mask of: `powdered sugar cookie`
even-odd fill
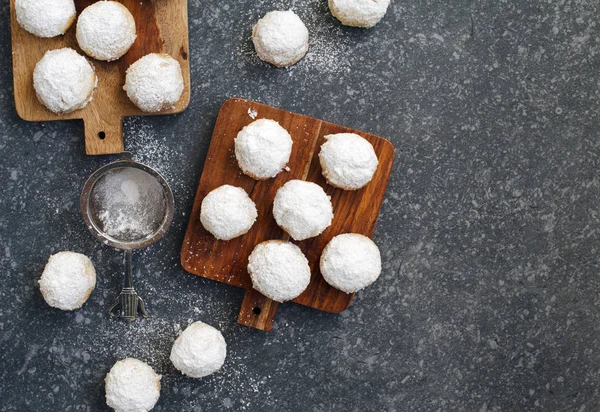
[[[261,19],[257,23],[253,28],[252,39],[258,56],[264,61],[279,67],[287,67],[293,65],[303,58],[308,50],[308,43],[309,35],[308,30],[302,21],[291,9],[287,11],[273,11],[269,12]]]
[[[39,281],[40,290],[46,302],[52,307],[69,311],[80,308],[85,303],[95,287],[96,281],[96,273],[93,264],[87,256],[74,252],[64,251],[51,256],[45,268]]]
[[[127,52],[136,40],[136,27],[134,18],[127,8],[123,5],[115,1],[99,1],[84,9],[81,13],[77,22],[76,35],[79,46],[89,56],[102,61],[110,61],[117,60]]]
[[[98,80],[93,66],[82,56],[72,49],[68,48],[47,51],[42,59],[36,64],[33,75],[34,88],[39,101],[51,111],[58,114],[66,114],[85,107],[92,99]]]
[[[333,16],[337,18],[343,25],[366,28],[370,28],[376,25],[384,16],[390,3],[390,0],[329,0],[329,7]]]
[[[274,201],[273,210],[273,214],[277,224],[289,234],[294,239],[298,241],[319,235],[331,224],[333,217],[333,208],[330,198],[321,187],[314,183],[298,180],[289,181],[277,191]]]
[[[76,16],[76,8],[73,0],[15,0],[15,11],[18,23],[22,28],[38,37],[47,38],[58,36],[64,34],[70,27],[74,21]]]
[[[276,240],[271,240],[258,244],[249,257],[248,269],[254,289],[273,300],[280,302],[291,300],[300,295],[309,285],[311,273],[308,261],[298,246],[288,242]]]
[[[184,81],[181,67],[178,61],[166,54],[160,54],[152,53],[141,58],[132,64],[127,71],[125,84],[123,88],[132,102],[139,108],[146,112],[157,112],[171,108],[179,101],[184,90]]]
[[[274,177],[285,167],[289,160],[291,154],[293,142],[289,133],[274,120],[266,119],[259,119],[246,126],[240,131],[235,139],[235,152],[236,158],[241,169],[246,175],[258,180],[265,180]]]
[[[220,240],[229,240],[242,235],[248,232],[255,222],[258,215],[255,203],[251,200],[246,191],[241,188],[228,185],[223,185],[211,191],[203,200],[201,206],[200,220],[204,228]]]
[[[381,262],[380,251],[374,242],[369,238],[359,234],[355,234],[350,233],[336,236],[328,243],[323,251],[320,262],[320,270],[325,280],[332,286],[346,293],[354,293],[372,284],[379,276],[381,272]]]
[[[370,182],[378,166],[378,158],[371,143],[357,134],[349,133],[340,133],[325,136],[326,142],[321,147],[319,154],[319,158],[322,169],[322,173],[330,185],[347,190],[356,190],[361,188]]]
[[[131,358],[126,359],[116,362],[107,375],[105,379],[106,404],[117,412],[143,412],[150,411],[154,407],[160,396],[160,377],[147,363]]]
[[[172,348],[170,359],[174,366],[185,375],[195,378],[201,378],[209,375],[220,369],[224,363],[226,356],[226,343],[220,331],[213,327],[202,322],[197,321],[188,326],[176,340]]]

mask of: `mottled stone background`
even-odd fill
[[[179,116],[127,119],[125,128],[126,146],[136,158],[158,168],[171,182],[177,201],[175,222],[163,241],[135,255],[136,284],[154,318],[128,326],[108,319],[105,311],[118,291],[122,267],[120,252],[99,244],[86,230],[78,209],[79,193],[87,176],[110,159],[85,157],[81,122],[28,123],[18,119],[13,101],[8,1],[0,4],[0,53],[4,69],[0,75],[0,411],[105,411],[103,377],[115,361],[129,355],[146,361],[164,376],[157,411],[476,411],[600,411],[599,157],[600,153],[600,5],[597,0],[394,0],[384,21],[371,31],[343,27],[329,15],[326,0],[189,1],[193,101],[187,111]],[[235,95],[385,136],[398,148],[396,162],[374,240],[382,249],[385,270],[375,285],[360,293],[348,312],[335,316],[292,304],[280,305],[274,331],[268,334],[235,324],[244,291],[186,274],[178,263],[183,236],[219,106]],[[50,253],[71,249],[89,255],[98,269],[98,287],[82,310],[67,314],[45,306],[36,282]],[[249,37],[253,23],[268,10],[293,7],[311,30],[311,50],[305,60],[289,70],[273,69],[255,58]],[[230,351],[223,371],[203,380],[186,379],[167,360],[176,333],[196,319],[221,327]]]

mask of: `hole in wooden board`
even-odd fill
[[[106,133],[103,131],[99,132],[98,135],[99,139],[104,140],[106,137]]]
[[[260,315],[261,311],[261,308],[259,307],[254,307],[252,310],[252,311],[256,316]]]

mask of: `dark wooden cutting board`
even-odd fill
[[[218,116],[182,248],[181,262],[185,270],[196,275],[244,288],[246,293],[238,319],[239,323],[267,331],[271,329],[278,304],[265,297],[253,289],[246,269],[248,256],[258,243],[272,239],[289,239],[286,233],[278,227],[272,215],[272,203],[277,190],[289,180],[300,179],[318,183],[331,197],[334,213],[332,225],[320,236],[296,243],[302,250],[310,263],[312,274],[310,285],[294,302],[328,312],[342,312],[350,305],[354,295],[342,292],[328,285],[319,273],[319,261],[323,248],[334,236],[344,233],[359,233],[369,237],[373,234],[393,164],[394,148],[390,142],[380,137],[244,99],[230,99],[223,105]],[[243,174],[237,164],[234,152],[234,139],[239,131],[254,120],[250,115],[256,113],[256,118],[274,119],[290,133],[294,142],[288,171],[282,171],[276,178],[263,181],[257,181]],[[356,191],[345,191],[328,185],[322,175],[318,155],[319,148],[324,142],[324,135],[344,132],[357,133],[372,143],[379,160],[379,166],[371,182],[363,189]],[[219,241],[203,228],[199,218],[201,203],[207,193],[225,183],[244,188],[256,204],[259,216],[251,230],[245,235],[229,241]]]

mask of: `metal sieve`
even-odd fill
[[[90,176],[83,187],[80,204],[82,214],[85,222],[92,234],[106,244],[125,251],[124,252],[125,273],[122,291],[109,310],[110,316],[119,317],[131,322],[137,318],[138,312],[144,317],[148,317],[143,299],[138,296],[133,286],[132,265],[132,250],[144,248],[158,241],[167,231],[172,221],[174,213],[174,200],[172,192],[166,180],[154,169],[144,164],[132,160],[130,152],[124,152],[119,159],[100,168]],[[160,217],[152,227],[151,233],[137,238],[121,238],[108,234],[104,229],[97,200],[96,191],[99,183],[111,173],[118,172],[129,168],[144,172],[156,180],[162,189],[163,200],[160,212]]]

